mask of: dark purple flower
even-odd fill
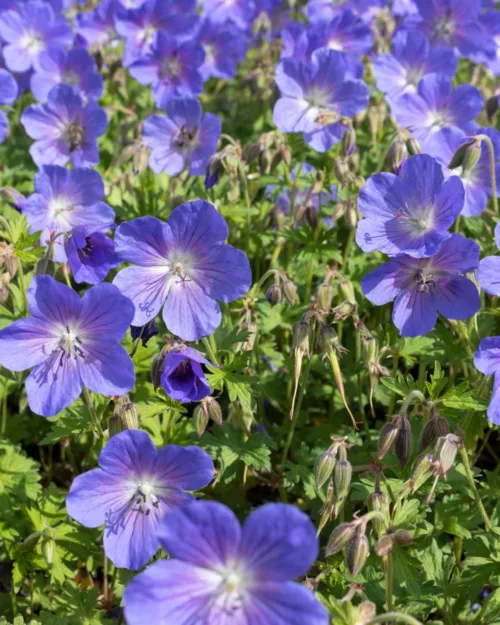
[[[0,105],[12,105],[16,100],[18,93],[18,86],[14,77],[5,69],[0,69]],[[0,143],[4,141],[8,130],[8,121],[6,113],[0,110]]]
[[[315,560],[318,552],[318,541],[314,527],[307,515],[294,506],[283,504],[268,504],[251,513],[241,527],[233,512],[220,503],[208,501],[196,501],[173,511],[159,523],[158,534],[160,542],[172,558],[154,563],[129,583],[124,593],[125,615],[128,625],[142,625],[146,622],[159,623],[171,621],[177,625],[200,623],[204,625],[242,624],[269,625],[328,625],[329,618],[326,610],[309,589],[290,580],[305,575]]]
[[[77,47],[66,53],[62,50],[54,49],[41,53],[36,63],[36,69],[31,78],[31,87],[34,95],[40,102],[45,102],[50,91],[55,85],[62,84],[68,85],[78,88],[87,99],[100,99],[103,89],[103,78],[98,74],[95,62],[86,49]]]
[[[167,224],[153,217],[142,217],[120,225],[116,232],[115,240],[116,250],[122,259],[135,264],[120,271],[113,281],[135,305],[134,325],[143,325],[155,317],[163,307],[163,318],[169,331],[185,340],[196,340],[213,332],[221,322],[221,311],[217,300],[230,302],[239,298],[247,292],[251,284],[251,273],[247,257],[244,253],[224,243],[228,235],[227,225],[214,206],[203,200],[199,200],[180,205],[173,210]]]
[[[210,394],[211,390],[202,368],[202,365],[212,365],[199,351],[183,345],[179,347],[171,349],[166,355],[162,366],[161,379],[161,385],[169,398],[182,402],[190,402],[199,401]]]
[[[420,336],[432,330],[437,320],[437,312],[448,318],[459,320],[467,319],[475,314],[481,306],[477,289],[473,282],[463,275],[477,268],[479,257],[480,247],[474,242],[463,237],[459,234],[453,234],[442,243],[439,252],[430,258],[416,259],[407,255],[396,256],[362,279],[361,286],[364,294],[374,305],[383,305],[395,299],[392,318],[401,335],[408,337]]]
[[[26,215],[31,232],[42,231],[40,243],[45,246],[49,241],[52,246],[53,259],[58,262],[65,262],[67,258],[64,247],[64,240],[60,233],[67,233],[78,227],[88,227],[95,231],[106,231],[114,221],[114,211],[110,206],[102,201],[105,195],[103,182],[99,173],[91,169],[81,168],[70,171],[60,166],[43,166],[35,177],[35,193],[27,198],[23,211]]]
[[[196,15],[184,15],[174,12],[171,0],[147,0],[136,10],[119,10],[116,14],[116,29],[119,35],[126,38],[126,44],[124,58],[124,64],[128,66],[141,57],[151,52],[158,32],[163,31],[173,36],[186,36],[193,33],[199,20]]]
[[[135,570],[145,565],[158,549],[157,527],[160,519],[173,513],[175,508],[193,500],[193,496],[185,491],[194,491],[203,488],[213,479],[214,465],[208,454],[198,447],[182,447],[175,445],[168,445],[157,451],[147,432],[136,430],[126,430],[110,438],[99,457],[99,468],[77,476],[73,482],[65,503],[69,515],[86,527],[96,528],[104,525],[104,551],[115,566]]]
[[[88,167],[96,165],[99,161],[99,154],[97,146],[97,140],[105,131],[107,123],[106,113],[94,100],[84,104],[82,94],[73,87],[66,85],[55,85],[48,94],[47,103],[33,105],[24,110],[21,116],[21,121],[28,135],[35,140],[30,149],[30,154],[37,165],[51,164],[64,166],[71,160],[74,167]]]
[[[69,26],[64,18],[56,16],[50,4],[35,0],[19,4],[18,11],[10,10],[0,13],[0,36],[6,44],[2,51],[7,68],[14,72],[25,72],[31,69],[41,52],[47,49],[54,48],[63,49],[71,45],[73,37]]]
[[[491,44],[491,40],[481,25],[479,19],[479,14],[481,6],[481,0],[414,0],[418,10],[420,19],[417,23],[417,27],[428,36],[431,43],[438,45],[446,45],[456,49],[463,56],[468,56],[475,53],[487,50]]]
[[[474,357],[474,364],[476,368],[486,376],[494,375],[493,391],[487,413],[489,420],[496,425],[500,425],[500,336],[493,336],[485,338],[481,341]]]
[[[245,57],[248,46],[248,40],[244,33],[236,29],[231,23],[217,24],[212,23],[208,17],[202,23],[196,37],[198,42],[202,45],[205,54],[205,58],[200,70],[203,80],[207,80],[211,77],[230,79],[236,74],[237,64]]]
[[[135,341],[140,338],[143,347],[147,346],[148,340],[160,333],[157,327],[154,319],[143,326],[131,326],[130,331],[132,340]]]
[[[155,115],[148,118],[144,121],[143,139],[152,151],[149,165],[156,174],[165,171],[171,175],[178,175],[188,164],[190,175],[201,175],[205,173],[208,161],[216,151],[221,129],[221,121],[216,115],[209,113],[202,115],[202,108],[198,100],[189,98],[177,98],[169,100],[166,104],[167,117],[160,115]]]
[[[368,53],[373,46],[373,34],[371,28],[364,23],[350,10],[343,10],[336,14],[329,23],[320,23],[313,26],[312,30],[312,34],[318,38],[318,43],[317,47],[324,47],[346,53],[355,56],[360,56]]]
[[[480,287],[486,292],[491,295],[497,296],[500,295],[500,256],[490,256],[484,258],[479,262],[479,266],[477,272],[477,277]],[[495,240],[498,248],[500,249],[500,224],[497,223],[495,230]]]
[[[80,396],[83,384],[92,391],[108,396],[125,394],[133,388],[135,381],[134,365],[126,351],[120,344],[133,318],[133,304],[112,284],[100,284],[87,291],[81,300],[76,292],[47,275],[37,275],[33,279],[27,293],[30,317],[16,321],[0,331],[0,364],[14,372],[33,368],[25,383],[29,406],[34,413],[47,417],[53,416],[72,404]]]
[[[119,5],[118,0],[101,0],[95,9],[87,13],[79,13],[75,18],[75,22],[76,32],[85,39],[90,46],[98,44],[104,44],[111,40],[115,35],[115,23],[114,21],[116,12]]]
[[[158,33],[154,44],[151,53],[133,62],[129,68],[130,74],[140,83],[144,85],[152,84],[153,92],[153,97],[158,108],[165,108],[167,101],[172,97],[195,96],[202,92],[203,86],[203,80],[199,70],[204,60],[204,52],[200,44],[194,41],[181,42],[163,31]]]
[[[431,47],[426,36],[417,31],[411,32],[399,31],[394,38],[391,53],[379,55],[375,60],[373,66],[377,88],[389,98],[394,99],[405,93],[416,93],[418,85],[423,76],[436,72],[452,79],[457,69],[458,63],[456,56],[451,48],[443,47]]]
[[[453,176],[445,182],[441,166],[429,155],[421,154],[411,157],[403,163],[399,177],[390,173],[382,173],[371,176],[359,194],[358,207],[364,218],[358,224],[356,240],[361,249],[366,252],[379,250],[389,255],[405,253],[416,258],[432,256],[438,251],[441,245],[450,235],[448,230],[462,210],[464,201],[464,188],[459,176]]]
[[[307,143],[317,151],[325,152],[341,140],[345,129],[339,120],[343,117],[352,117],[367,107],[369,96],[369,90],[363,81],[346,78],[346,57],[343,53],[323,48],[315,51],[309,64],[290,58],[283,59],[279,64],[276,71],[276,82],[281,92],[281,97],[276,103],[273,114],[273,119],[278,129],[285,133],[302,132]]]
[[[97,284],[105,279],[110,269],[118,267],[121,262],[114,250],[114,242],[101,230],[95,230],[95,226],[77,226],[64,238],[64,248],[69,266],[73,275],[75,282],[80,283]]]
[[[454,126],[470,133],[474,131],[475,127],[472,123],[483,107],[483,97],[478,89],[468,84],[460,85],[453,90],[451,78],[435,73],[424,76],[418,85],[416,94],[406,93],[392,102],[392,111],[399,125],[412,131],[413,135],[420,141],[425,150],[427,140],[432,134],[445,127]]]
[[[351,9],[367,23],[370,23],[377,12],[386,5],[386,0],[308,0],[305,11],[308,18],[312,23],[323,22],[330,22],[341,11],[345,9]]]
[[[454,127],[443,129],[433,135],[427,143],[427,151],[442,165],[445,178],[452,176],[459,176],[464,184],[465,196],[464,206],[461,214],[468,217],[478,215],[486,208],[488,201],[488,196],[492,196],[490,164],[488,146],[484,143],[482,144],[479,159],[476,163],[465,164],[453,169],[448,168],[454,155],[461,146],[471,142],[471,138],[462,131]],[[492,141],[496,157],[496,179],[500,181],[500,133],[492,128],[479,128],[476,134],[486,134]],[[496,192],[500,193],[500,189]]]
[[[256,8],[253,0],[202,0],[202,9],[205,16],[210,18],[211,22],[218,23],[232,22],[239,28],[246,31],[251,25],[256,15]]]

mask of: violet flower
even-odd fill
[[[479,262],[479,266],[477,272],[477,279],[481,288],[487,293],[494,296],[500,295],[500,256],[489,256],[484,258]],[[495,241],[498,248],[500,249],[500,225],[498,222],[495,228]]]
[[[190,625],[196,622],[207,625],[255,623],[261,625],[327,625],[329,621],[327,611],[308,588],[291,580],[305,575],[315,560],[318,552],[318,541],[314,527],[307,515],[294,506],[283,504],[267,504],[252,512],[241,527],[234,513],[222,504],[210,501],[197,501],[172,511],[159,523],[158,534],[160,542],[172,558],[154,563],[130,582],[124,593],[125,617],[129,625],[142,625],[146,622],[162,623],[170,621],[178,625]]]
[[[170,516],[175,508],[193,500],[193,496],[185,491],[195,491],[203,488],[213,479],[214,467],[210,456],[198,447],[182,447],[175,445],[168,445],[157,451],[147,432],[136,430],[126,430],[110,438],[99,456],[99,467],[75,477],[66,500],[66,505],[69,515],[86,527],[96,528],[104,524],[104,551],[115,566],[135,570],[141,568],[158,551],[159,543],[157,535],[158,525],[161,518]]]
[[[479,309],[481,305],[477,289],[473,282],[463,275],[476,269],[479,259],[479,246],[474,242],[463,237],[459,234],[453,234],[443,242],[438,253],[429,258],[417,259],[407,255],[398,255],[363,278],[360,283],[364,294],[374,305],[383,305],[395,299],[392,318],[401,335],[407,337],[419,336],[431,331],[437,320],[437,312],[450,319],[463,320],[473,316]]]
[[[212,22],[222,24],[229,22],[233,23],[242,30],[247,30],[251,25],[256,15],[256,8],[253,0],[202,0],[202,9],[205,16],[209,17]]]
[[[12,105],[18,97],[18,86],[14,77],[5,69],[0,69],[0,105]],[[8,119],[6,113],[2,110],[0,110],[0,144],[5,140],[8,130]]]
[[[218,24],[212,23],[208,17],[202,22],[196,37],[198,42],[202,45],[205,55],[203,63],[199,69],[202,76],[203,80],[207,80],[211,77],[230,79],[236,74],[237,64],[245,57],[248,47],[248,41],[247,37],[230,23]]]
[[[163,318],[169,331],[185,340],[196,340],[212,333],[220,325],[221,313],[218,301],[231,302],[244,295],[251,286],[251,273],[248,259],[242,251],[224,243],[228,236],[228,226],[212,204],[202,200],[182,204],[174,209],[167,223],[150,216],[135,219],[118,227],[115,237],[116,250],[122,259],[135,265],[121,270],[115,278],[113,283],[133,302],[135,309],[133,325],[140,326],[151,320],[163,309]]]
[[[140,338],[143,347],[147,346],[148,341],[154,336],[158,335],[159,331],[156,325],[155,320],[152,320],[143,326],[131,326],[130,331],[132,340],[135,341]]]
[[[75,282],[80,283],[97,284],[105,279],[110,269],[118,267],[121,262],[114,249],[114,242],[101,230],[95,230],[95,226],[76,226],[64,240],[64,249],[70,269],[73,275]]]
[[[27,293],[28,307],[31,317],[21,319],[0,330],[0,364],[13,372],[34,368],[25,381],[28,403],[34,413],[47,417],[55,415],[75,402],[81,393],[83,385],[92,391],[108,396],[125,394],[133,388],[135,381],[134,365],[127,352],[120,344],[133,318],[133,304],[112,284],[100,284],[87,291],[82,300],[73,289],[56,281],[48,275],[37,275],[33,279]]]
[[[160,115],[155,115],[148,118],[144,121],[143,139],[152,151],[149,165],[156,174],[165,171],[171,175],[177,175],[189,166],[189,175],[204,175],[209,159],[215,153],[221,132],[221,121],[216,115],[209,113],[202,115],[202,106],[196,99],[182,98],[170,99],[166,104],[167,117]]]
[[[474,357],[474,364],[476,368],[486,376],[494,375],[493,391],[487,411],[487,415],[490,421],[496,425],[500,425],[500,336],[493,336],[485,338],[481,341]]]
[[[199,351],[183,345],[168,351],[163,362],[160,381],[163,388],[168,396],[172,399],[182,402],[192,402],[199,401],[210,394],[211,390],[202,368],[202,365],[212,365]]]
[[[78,90],[68,85],[57,85],[49,91],[46,104],[34,104],[24,110],[21,116],[21,121],[28,135],[35,141],[30,148],[30,153],[37,166],[51,164],[64,166],[71,160],[74,167],[89,167],[95,165],[99,162],[99,154],[97,146],[97,140],[105,131],[107,123],[106,113],[94,100],[84,104],[82,96]]]
[[[77,33],[86,40],[89,46],[93,46],[99,44],[103,45],[109,42],[116,35],[115,28],[115,15],[119,4],[118,0],[100,0],[99,4],[92,10],[86,13],[79,13],[75,18],[75,28]]]

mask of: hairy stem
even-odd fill
[[[483,519],[486,528],[489,532],[493,532],[493,527],[491,522],[487,514],[481,499],[478,491],[475,485],[473,476],[466,448],[463,445],[460,449],[460,452],[465,469],[470,488],[471,488],[476,504]]]

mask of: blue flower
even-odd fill
[[[70,269],[73,275],[75,282],[80,283],[97,284],[105,279],[110,269],[120,266],[121,262],[114,249],[114,242],[101,230],[95,230],[95,226],[77,226],[65,237],[64,248]],[[105,226],[104,230],[109,229]]]
[[[14,77],[5,69],[0,69],[0,105],[12,105],[15,101],[18,95],[18,86]],[[0,110],[0,143],[4,141],[8,130],[8,121],[7,116],[4,111]]]
[[[170,349],[166,355],[162,365],[161,376],[161,385],[169,397],[180,402],[190,402],[199,401],[210,394],[211,390],[202,368],[202,365],[212,365],[201,353],[194,349],[183,345],[180,346]]]

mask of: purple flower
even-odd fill
[[[317,151],[325,152],[341,140],[345,128],[340,122],[341,117],[352,117],[367,107],[369,96],[368,88],[363,81],[346,78],[346,58],[343,53],[323,48],[315,51],[309,64],[290,58],[283,59],[277,67],[275,79],[282,96],[276,103],[273,114],[273,119],[278,129],[285,133],[302,132],[307,143]]]
[[[202,0],[202,6],[203,14],[208,17],[214,23],[219,23],[232,22],[239,28],[246,31],[251,25],[256,15],[256,8],[253,0]]]
[[[106,113],[94,100],[84,104],[82,95],[76,88],[66,85],[57,85],[49,91],[46,104],[40,104],[32,105],[22,112],[21,121],[28,135],[35,141],[30,148],[30,153],[37,166],[51,164],[64,166],[71,160],[74,167],[87,167],[95,165],[99,162],[99,154],[97,146],[97,140],[105,131],[107,123]]]
[[[182,447],[175,445],[168,445],[157,451],[148,433],[137,430],[126,430],[110,438],[99,456],[99,468],[77,476],[73,482],[65,503],[69,515],[86,527],[96,528],[105,524],[104,537],[104,551],[115,566],[135,570],[141,568],[157,552],[159,545],[157,535],[158,523],[163,516],[169,517],[177,506],[190,502],[194,497],[185,490],[194,491],[203,488],[213,479],[214,471],[213,462],[206,452],[197,447]]]
[[[423,147],[432,134],[445,127],[454,126],[462,129],[467,132],[473,132],[475,127],[471,122],[477,117],[483,107],[483,98],[479,90],[468,84],[461,85],[453,90],[451,78],[435,73],[424,76],[418,85],[416,94],[407,93],[396,99],[392,104],[392,111],[399,125],[409,129],[417,139],[421,141]]]
[[[172,3],[168,0],[146,0],[139,9],[131,10],[119,10],[116,15],[116,31],[127,40],[124,59],[125,66],[129,65],[139,58],[151,52],[158,32],[164,31],[174,36],[181,35],[187,35],[194,30],[199,19],[196,15],[184,15],[177,13],[173,13]]]
[[[122,262],[115,253],[113,241],[100,230],[95,231],[95,226],[77,226],[64,239],[64,250],[75,282],[80,283],[97,284],[105,279],[110,269],[118,267]]]
[[[160,333],[156,325],[155,320],[152,320],[143,326],[131,326],[130,331],[132,340],[135,341],[140,338],[143,346],[143,347],[147,346],[148,340]]]
[[[202,116],[202,108],[198,100],[186,98],[176,98],[169,100],[166,104],[166,110],[168,117],[161,115],[155,115],[146,119],[144,123],[143,140],[152,150],[150,161],[150,166],[156,174],[165,171],[172,175],[178,175],[188,164],[190,175],[204,175],[210,157],[215,153],[221,130],[221,121],[215,114],[207,113]]]
[[[0,13],[0,36],[7,44],[2,50],[7,68],[14,72],[24,72],[30,70],[41,52],[47,49],[54,48],[62,49],[71,45],[73,37],[69,26],[64,18],[56,16],[50,4],[37,1],[30,1],[19,5],[18,11],[10,10]]]
[[[327,625],[329,620],[326,610],[309,589],[290,580],[305,575],[315,560],[318,552],[318,542],[313,525],[307,515],[294,506],[283,504],[266,504],[250,514],[241,528],[233,512],[218,502],[204,501],[191,503],[171,512],[159,524],[159,541],[172,558],[154,563],[130,582],[124,593],[125,614],[128,625],[141,625],[145,622],[171,622],[177,625],[190,625],[194,623],[209,625],[249,623],[263,625]]]
[[[200,70],[203,80],[207,80],[211,77],[230,79],[236,74],[237,64],[245,57],[248,46],[248,42],[247,38],[244,34],[229,23],[221,24],[213,24],[208,17],[202,23],[197,36],[197,40],[202,46],[205,54],[205,58]]]
[[[421,21],[418,22],[417,27],[428,36],[431,42],[440,45],[446,45],[456,49],[463,56],[468,56],[474,53],[484,51],[491,45],[491,41],[479,23],[479,14],[482,0],[414,0],[418,10]]]
[[[329,23],[321,23],[317,24],[312,28],[312,32],[318,39],[318,47],[325,47],[355,56],[360,56],[368,53],[373,46],[373,36],[371,28],[364,23],[350,10],[343,10],[336,14]]]
[[[472,137],[466,135],[463,131],[453,127],[443,129],[433,135],[427,143],[427,151],[442,165],[445,178],[452,176],[459,176],[464,184],[465,196],[464,206],[461,214],[468,217],[478,215],[486,208],[488,201],[488,196],[492,197],[491,177],[488,146],[483,142],[479,159],[476,163],[466,166],[460,166],[454,169],[448,168],[459,147],[470,142]],[[492,128],[479,128],[476,134],[484,134],[490,137],[494,146],[496,157],[496,179],[500,180],[500,133]]]
[[[35,175],[35,193],[27,198],[23,211],[26,215],[31,232],[42,231],[40,242],[43,246],[49,242],[52,246],[54,261],[65,262],[67,258],[63,238],[57,234],[69,232],[78,227],[90,228],[92,232],[107,230],[114,221],[114,210],[101,200],[105,197],[104,186],[101,176],[94,170],[78,168],[72,171],[58,166],[45,166]]]
[[[179,347],[171,349],[166,355],[162,366],[161,379],[161,385],[169,397],[180,402],[190,402],[199,401],[211,393],[211,389],[203,372],[202,365],[212,365],[199,351],[183,345]]]
[[[46,275],[37,275],[33,279],[27,293],[30,317],[18,320],[0,331],[0,364],[13,371],[21,371],[34,367],[25,382],[29,407],[34,413],[47,417],[53,416],[72,404],[80,396],[83,384],[92,391],[108,396],[125,394],[133,388],[135,381],[134,365],[126,351],[118,342],[124,337],[133,317],[133,304],[111,284],[101,284],[88,290],[81,301],[76,292]]]
[[[14,77],[5,69],[0,69],[0,105],[12,105],[16,100],[18,93],[18,86]],[[0,143],[4,142],[8,129],[8,121],[6,113],[0,110]]]
[[[373,66],[377,88],[389,98],[394,99],[405,93],[416,93],[418,84],[424,75],[436,72],[451,79],[455,74],[458,64],[456,56],[452,49],[444,47],[430,47],[428,40],[423,34],[417,31],[411,32],[399,31],[394,38],[391,53],[379,55],[375,60]]]
[[[445,182],[441,167],[430,155],[421,154],[411,157],[403,163],[399,177],[390,173],[382,173],[371,176],[359,194],[358,207],[364,218],[358,224],[356,240],[360,248],[366,252],[379,250],[389,255],[405,253],[415,258],[429,257],[438,252],[441,245],[450,235],[448,230],[462,210],[464,201],[464,188],[459,176],[453,176]]]
[[[58,49],[49,50],[40,54],[36,64],[36,70],[31,79],[31,87],[34,95],[40,102],[45,102],[50,91],[56,84],[64,84],[78,88],[87,99],[100,99],[103,89],[103,79],[97,72],[95,62],[86,49],[79,47],[73,49],[66,53]]]
[[[500,75],[500,14],[498,10],[494,10],[481,14],[479,19],[484,31],[492,44],[484,51],[471,55],[472,60],[477,63],[484,63],[495,77]]]
[[[476,368],[486,376],[494,375],[493,392],[487,412],[487,416],[492,423],[496,425],[500,425],[500,336],[494,336],[483,339],[480,343],[474,357],[474,364]]]
[[[371,22],[377,11],[386,5],[386,0],[308,0],[306,8],[306,14],[308,18],[312,23],[323,22],[329,22],[341,11],[347,8],[352,10],[367,23]]]
[[[204,52],[200,44],[195,41],[180,42],[169,34],[162,31],[157,34],[151,53],[133,62],[129,68],[130,74],[141,84],[145,85],[152,84],[153,88],[153,98],[158,108],[165,108],[167,102],[171,97],[197,96],[203,89],[203,80],[199,70],[204,60]]]
[[[135,219],[118,227],[115,238],[116,251],[121,258],[137,266],[128,267],[119,272],[114,281],[123,293],[131,299],[135,306],[134,325],[143,325],[156,316],[163,307],[163,318],[169,331],[185,340],[196,340],[213,332],[220,325],[221,315],[218,301],[231,302],[244,295],[251,285],[251,273],[247,257],[243,252],[223,243],[228,236],[227,224],[214,207],[203,199],[179,205],[171,214],[167,224],[151,216]]]
[[[392,318],[401,335],[409,337],[419,336],[431,331],[437,321],[437,312],[448,318],[462,320],[472,316],[480,309],[480,301],[477,289],[473,282],[462,275],[475,269],[479,259],[479,246],[474,242],[463,237],[459,234],[452,234],[441,246],[439,252],[430,258],[416,259],[407,255],[396,256],[362,279],[361,286],[364,294],[374,305],[383,305],[395,299]]]
[[[489,294],[496,296],[500,295],[500,257],[496,256],[484,257],[480,262],[477,272],[477,277],[480,287]],[[495,228],[495,240],[498,248],[500,249],[500,225],[498,222]]]
[[[88,13],[78,14],[75,18],[75,22],[76,32],[85,39],[90,46],[98,44],[104,44],[114,37],[115,33],[115,24],[114,20],[118,5],[118,0],[101,0],[97,7]]]

